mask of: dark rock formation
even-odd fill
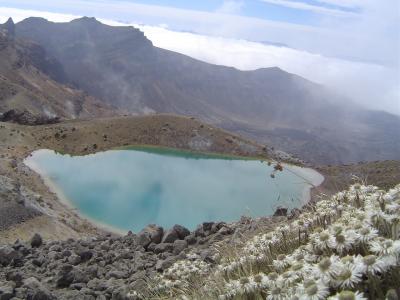
[[[14,109],[10,109],[12,110],[7,111],[1,115],[0,116],[0,122],[8,122],[17,123],[23,125],[34,125],[53,124],[57,123],[61,120],[57,117],[51,117],[44,115],[34,115],[27,111],[26,110],[20,111]]]
[[[190,231],[186,228],[184,226],[178,225],[174,225],[172,229],[177,233],[179,239],[183,239],[190,234]]]
[[[283,207],[278,207],[273,215],[274,216],[287,216],[288,210],[287,208]]]
[[[42,244],[42,237],[40,235],[36,233],[32,238],[31,241],[31,247],[34,248],[40,247]]]
[[[0,25],[0,31],[6,32],[5,33],[6,35],[11,38],[15,36],[15,24],[12,18],[9,18],[5,24]]]
[[[179,239],[178,233],[174,229],[170,229],[165,232],[163,237],[162,239],[162,243],[173,243],[174,241]]]

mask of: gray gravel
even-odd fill
[[[27,206],[26,204],[29,203],[29,198],[34,197],[33,193],[22,187],[15,181],[5,176],[0,175],[0,230],[4,230],[9,228],[15,225],[41,215],[39,211],[32,207]]]

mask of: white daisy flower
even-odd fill
[[[266,300],[284,300],[288,299],[284,292],[284,290],[278,287],[275,287],[270,290],[268,290]]]
[[[355,263],[361,267],[363,273],[365,274],[369,274],[376,275],[384,272],[384,271],[387,267],[386,268],[387,263],[382,259],[374,255],[368,255],[363,257],[359,254],[355,259]]]
[[[226,284],[225,289],[227,291],[227,295],[234,297],[235,296],[242,293],[242,287],[241,283],[237,280],[232,280]]]
[[[261,289],[265,289],[270,287],[271,286],[271,282],[269,278],[265,274],[261,273],[259,273],[253,277],[254,282],[256,282],[256,283]]]
[[[310,237],[311,241],[317,249],[322,251],[328,249],[329,249],[330,245],[334,243],[334,237],[327,231],[329,230],[325,230],[320,233],[316,233],[311,235]]]
[[[251,276],[249,277],[241,277],[239,281],[242,287],[242,290],[246,293],[252,293],[258,289],[258,284],[255,282],[253,277]]]
[[[348,252],[353,247],[355,240],[355,238],[353,234],[349,231],[347,234],[347,232],[336,234],[334,238],[329,243],[329,247],[337,252],[341,254]]]
[[[298,285],[296,296],[298,296],[299,299],[304,300],[316,300],[325,299],[329,295],[329,291],[328,287],[321,281],[307,280],[303,282],[303,283]]]
[[[377,237],[378,235],[378,231],[374,228],[369,226],[365,226],[358,230],[357,231],[358,235],[357,238],[359,241],[365,243]]]
[[[284,254],[281,254],[277,256],[277,259],[273,260],[273,263],[272,263],[275,269],[280,272],[281,271],[289,265],[289,263]]]
[[[284,287],[289,287],[293,284],[299,281],[299,277],[297,273],[293,271],[289,270],[285,272],[278,277],[277,282],[278,285]]]
[[[370,251],[376,254],[381,256],[390,255],[395,255],[395,249],[394,244],[392,240],[379,237],[378,238],[369,242],[369,247]]]
[[[363,293],[357,292],[359,291],[354,292],[350,291],[343,291],[333,296],[328,298],[328,300],[366,300],[368,299],[364,297]]]
[[[335,279],[336,285],[341,288],[352,288],[358,283],[362,280],[363,271],[361,266],[357,265],[356,265],[352,262],[348,260],[343,260],[342,258],[342,261],[337,264],[338,268],[337,275],[336,273]]]
[[[320,262],[314,265],[313,266],[311,272],[314,276],[316,278],[320,278],[327,282],[328,282],[332,281],[334,277],[335,277],[338,270],[337,269],[337,265],[339,261],[339,257],[335,255],[331,255],[333,256],[322,258]]]

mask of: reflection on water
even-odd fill
[[[167,227],[177,224],[182,224],[192,229],[198,224],[205,221],[233,221],[239,219],[241,215],[262,216],[272,214],[278,205],[290,207],[300,206],[307,185],[304,179],[286,169],[278,174],[275,179],[269,177],[273,167],[256,160],[244,160],[223,158],[214,156],[197,155],[173,150],[153,149],[149,151],[145,149],[130,149],[128,150],[113,150],[86,156],[72,156],[57,154],[53,151],[43,150],[38,151],[25,161],[29,165],[35,165],[41,174],[50,179],[80,213],[94,220],[124,230],[138,231],[148,224],[154,223]]]

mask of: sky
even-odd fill
[[[204,0],[198,1],[176,0],[142,0],[126,1],[100,0],[0,0],[0,22],[4,22],[8,17],[12,17],[17,21],[29,16],[41,16],[53,21],[66,21],[83,15],[93,16],[110,25],[133,25],[140,28],[156,46],[182,53],[212,63],[232,66],[244,70],[276,66],[322,84],[351,99],[370,108],[385,110],[400,115],[400,0],[220,0]]]

